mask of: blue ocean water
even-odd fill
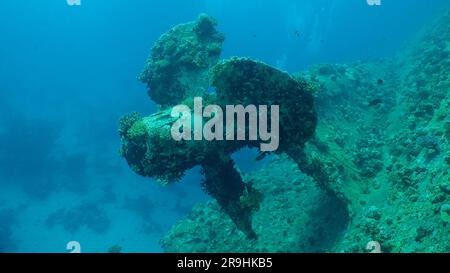
[[[210,200],[199,185],[200,175],[198,169],[191,170],[181,183],[164,188],[133,173],[118,153],[120,145],[117,129],[120,116],[133,111],[149,114],[157,109],[147,96],[145,86],[136,79],[143,67],[153,45],[160,35],[175,25],[193,20],[203,11],[218,19],[220,30],[227,36],[222,58],[236,55],[261,60],[289,72],[296,72],[318,63],[333,63],[372,59],[391,56],[399,50],[435,15],[450,5],[449,0],[382,0],[382,6],[369,6],[365,0],[245,0],[128,0],[81,0],[81,6],[69,6],[65,0],[5,0],[0,3],[0,252],[65,252],[68,241],[79,241],[83,252],[104,252],[114,245],[120,245],[124,252],[160,252],[159,239],[179,219],[185,216],[195,204]],[[241,169],[255,168],[255,164],[249,161],[255,153],[247,151],[234,155]]]

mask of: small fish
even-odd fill
[[[380,99],[374,99],[370,101],[369,101],[367,106],[369,107],[373,107],[378,105],[384,102]]]
[[[300,35],[300,31],[296,30],[294,33],[294,34],[296,37],[300,37],[301,33]]]
[[[380,85],[384,84],[384,80],[380,78],[380,79],[377,80],[377,84]]]

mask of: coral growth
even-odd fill
[[[280,105],[280,132],[283,136],[279,151],[283,152],[296,146],[295,151],[301,152],[303,145],[313,136],[317,123],[317,116],[315,111],[311,85],[301,78],[295,79],[289,75],[265,64],[242,58],[234,58],[217,63],[224,36],[216,31],[216,22],[207,15],[201,15],[197,22],[180,25],[161,37],[153,49],[152,54],[140,79],[150,86],[150,97],[161,106],[162,110],[146,118],[141,118],[134,113],[121,119],[119,132],[122,142],[122,154],[135,172],[141,175],[155,178],[164,184],[180,180],[186,171],[198,165],[202,167],[205,178],[203,182],[204,189],[216,200],[240,230],[250,238],[257,238],[251,223],[252,214],[258,209],[263,196],[249,184],[244,183],[230,155],[243,147],[258,147],[262,142],[257,140],[237,141],[176,141],[172,138],[171,129],[177,119],[172,116],[169,106],[184,102],[188,102],[197,96],[202,95],[208,103],[220,106],[224,109],[228,105]],[[210,81],[217,92],[210,95],[207,89]],[[249,124],[244,129],[248,134]],[[233,134],[227,130],[226,134]]]
[[[210,69],[218,62],[222,49],[222,45],[224,41],[224,35],[216,30],[216,23],[214,19],[203,13],[195,22],[179,25],[175,27],[161,37],[154,46],[150,57],[144,70],[139,77],[141,81],[147,84],[149,88],[149,94],[153,101],[164,106],[176,105],[187,97],[203,94],[209,87]]]
[[[448,171],[450,152],[448,109],[450,98],[450,57],[448,47],[450,43],[450,12],[435,21],[426,34],[421,36],[407,49],[391,59],[373,62],[336,65],[319,65],[297,75],[318,87],[315,96],[319,120],[314,138],[300,151],[287,151],[291,158],[279,157],[259,172],[244,174],[245,180],[250,181],[264,196],[259,209],[253,216],[253,225],[258,241],[247,240],[230,225],[230,220],[224,216],[215,202],[196,207],[188,218],[175,225],[162,241],[162,247],[169,252],[235,251],[240,252],[307,252],[316,251],[339,252],[365,252],[367,243],[371,241],[380,242],[383,252],[450,252],[450,230],[449,187],[450,175]],[[298,166],[304,163],[307,167],[300,167],[304,173],[314,178],[323,191],[311,187],[298,172]],[[331,206],[319,211],[309,208],[323,204],[324,200],[318,201],[315,193],[334,200]],[[310,235],[312,219],[326,217],[313,223],[323,240]],[[229,76],[239,78],[242,86],[249,82],[242,74]],[[337,219],[327,215],[335,210]],[[311,195],[307,197],[300,193],[302,189]],[[331,232],[331,226],[341,228]]]
[[[351,252],[364,252],[368,242],[379,241],[384,252],[449,252],[450,231],[449,227],[450,211],[449,134],[450,77],[449,30],[450,12],[438,19],[427,33],[414,42],[413,46],[389,60],[348,64],[318,65],[293,77],[264,64],[243,58],[235,58],[218,62],[218,55],[206,64],[189,58],[189,68],[178,63],[186,58],[179,57],[197,52],[203,57],[205,47],[199,47],[195,42],[188,50],[182,40],[180,44],[182,54],[174,58],[164,58],[177,50],[173,40],[177,36],[184,37],[194,35],[199,42],[219,40],[214,21],[206,16],[201,16],[197,22],[177,27],[158,42],[143,78],[150,85],[157,86],[155,95],[151,95],[162,107],[189,100],[195,95],[203,94],[209,102],[222,106],[228,104],[279,104],[282,108],[280,112],[280,148],[270,164],[260,171],[252,173],[241,173],[235,167],[229,155],[243,147],[258,147],[256,142],[249,141],[237,142],[175,142],[169,136],[170,126],[173,122],[168,110],[163,110],[149,117],[124,119],[121,131],[124,155],[131,167],[140,174],[161,179],[167,182],[179,179],[187,169],[200,165],[205,176],[203,187],[216,201],[196,207],[188,218],[178,223],[162,240],[162,247],[169,252],[237,251],[242,252],[300,252],[304,251]],[[169,77],[163,69],[175,64],[183,70],[172,74],[181,79],[187,69],[200,78],[211,80],[216,92],[211,93],[204,89],[203,80],[191,82],[199,88],[180,88],[180,80],[175,80],[172,87],[157,77],[152,78],[152,68],[160,61],[155,71]],[[218,53],[218,42],[209,44]]]
[[[248,140],[244,141],[175,141],[171,135],[171,127],[177,119],[170,116],[171,108],[142,119],[136,119],[134,124],[130,126],[124,121],[121,130],[123,154],[134,171],[141,175],[156,178],[164,184],[171,182],[178,181],[186,171],[198,165],[202,166],[205,176],[204,187],[206,191],[214,197],[242,231],[250,237],[256,237],[251,227],[251,215],[259,206],[260,199],[259,194],[243,182],[239,173],[235,169],[231,154],[244,147],[259,147],[261,141]],[[215,67],[212,81],[217,90],[216,94],[205,95],[207,101],[223,107],[230,104],[248,104],[281,105],[280,124],[280,133],[284,135],[277,152],[282,152],[295,146],[300,151],[307,140],[313,136],[317,121],[311,88],[304,80],[295,80],[287,74],[265,64],[242,58],[234,58],[222,62]],[[237,88],[244,77],[248,82],[245,88]],[[131,119],[125,118],[127,122]]]

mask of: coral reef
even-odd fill
[[[134,171],[141,175],[155,178],[165,184],[179,180],[186,171],[198,165],[202,166],[205,177],[203,184],[206,191],[218,201],[221,206],[239,227],[250,237],[256,237],[251,227],[251,212],[259,207],[260,194],[252,189],[251,185],[243,182],[230,156],[234,152],[245,147],[259,147],[260,141],[249,140],[245,141],[175,141],[171,135],[171,127],[177,119],[170,115],[172,109],[168,108],[145,118],[140,119],[134,114],[125,117],[121,123],[122,148],[123,154]],[[267,65],[247,59],[233,58],[222,62],[215,67],[212,81],[217,90],[217,94],[205,94],[207,102],[225,107],[231,103],[245,105],[251,104],[282,105],[280,117],[280,133],[285,136],[280,142],[279,152],[289,149],[296,144],[298,151],[302,149],[304,143],[313,135],[317,121],[311,87],[305,80],[295,80],[287,74]],[[244,88],[237,88],[243,77],[249,82]],[[132,119],[134,124],[130,125]]]
[[[150,97],[162,107],[160,111],[148,117],[141,118],[135,113],[121,118],[119,132],[122,142],[122,153],[133,170],[140,175],[155,178],[164,184],[180,180],[186,171],[198,165],[202,167],[205,178],[202,185],[207,192],[218,201],[221,208],[228,214],[239,229],[252,239],[257,238],[251,223],[252,214],[258,209],[263,196],[253,188],[251,183],[244,183],[231,157],[232,153],[244,147],[255,147],[261,145],[261,141],[254,140],[240,141],[175,141],[171,134],[172,125],[179,119],[173,117],[171,108],[166,107],[181,102],[189,103],[193,98],[201,95],[207,102],[224,108],[228,105],[280,105],[280,130],[284,137],[280,141],[280,152],[293,149],[294,144],[296,153],[300,153],[304,144],[314,133],[317,123],[317,119],[312,92],[313,88],[305,79],[296,79],[285,73],[262,63],[243,58],[234,58],[223,61],[211,68],[218,61],[216,53],[211,59],[211,51],[207,51],[208,61],[199,64],[197,59],[185,59],[186,55],[205,56],[205,48],[211,42],[218,49],[212,52],[220,53],[219,42],[223,42],[223,36],[216,31],[214,19],[202,14],[196,22],[177,26],[159,40],[153,49],[151,57],[141,78],[150,85]],[[187,73],[191,79],[187,82],[194,85],[184,88],[183,92],[176,92],[166,83],[175,81],[178,89],[179,79],[184,79]],[[202,85],[211,82],[217,92],[210,94]],[[173,67],[181,70],[176,72],[164,70],[158,65],[164,61],[164,68]],[[154,75],[159,73],[175,77],[168,81]],[[244,129],[248,135],[249,124]],[[234,134],[227,131],[225,135]],[[163,94],[157,90],[164,90]]]
[[[209,88],[210,70],[218,62],[222,49],[222,45],[224,41],[224,35],[216,30],[217,21],[205,14],[201,14],[195,22],[179,25],[175,27],[161,37],[154,46],[150,57],[144,70],[138,78],[149,86],[149,94],[152,100],[157,103],[164,106],[176,105],[186,97],[204,94],[203,93]]]
[[[290,157],[275,156],[272,162],[261,171],[243,174],[245,181],[251,181],[253,186],[265,196],[253,218],[253,228],[259,240],[246,240],[214,202],[197,206],[187,218],[177,223],[160,243],[167,252],[340,252],[365,252],[367,243],[378,240],[384,252],[450,252],[449,199],[449,147],[450,57],[449,53],[450,33],[448,26],[450,22],[450,13],[446,13],[409,47],[392,59],[372,62],[336,65],[319,65],[297,75],[318,87],[315,96],[319,120],[315,135],[300,152],[286,151]],[[313,226],[323,231],[314,230],[324,240],[311,235],[311,219],[317,219]],[[303,177],[297,168],[318,182],[319,188]],[[325,197],[332,201],[332,205],[324,206]],[[241,77],[241,85],[245,85],[246,79]],[[313,208],[326,207],[318,211]]]
[[[300,147],[312,137],[315,131],[317,123],[317,115],[312,95],[314,90],[313,86],[308,82],[302,78],[294,79],[288,74],[280,71],[267,65],[244,58],[233,58],[229,60],[223,61],[214,68],[213,85],[217,91],[217,95],[220,105],[280,105],[280,137],[280,145],[278,151],[281,152],[286,151],[290,146],[295,145]]]
[[[238,230],[234,224],[221,209],[216,201],[196,206],[186,219],[177,223],[172,229],[160,242],[165,252],[322,252],[334,245],[335,238],[345,229],[346,221],[346,211],[339,201],[323,193],[312,180],[302,174],[298,168],[297,164],[284,155],[276,155],[266,168],[262,170],[242,175],[245,183],[252,183],[256,189],[264,195],[260,208],[253,216],[253,225],[259,240],[251,240]]]

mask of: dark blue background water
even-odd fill
[[[122,114],[137,110],[147,115],[156,109],[146,95],[146,87],[135,79],[143,66],[153,44],[160,35],[176,24],[193,20],[203,11],[219,19],[220,28],[227,36],[223,58],[235,55],[252,57],[292,72],[307,68],[311,64],[327,62],[345,62],[391,56],[413,37],[422,26],[450,4],[448,0],[383,0],[380,7],[369,7],[365,0],[159,0],[82,0],[82,6],[68,6],[65,0],[3,0],[0,4],[0,251],[35,252],[64,252],[66,243],[75,239],[81,243],[83,251],[103,252],[113,245],[122,245],[125,252],[147,252],[160,251],[158,240],[179,218],[185,216],[194,204],[208,200],[200,188],[198,170],[191,171],[181,183],[163,189],[149,179],[137,177],[118,155],[119,141],[117,133],[117,121]],[[254,168],[249,151],[236,156],[242,169]]]

